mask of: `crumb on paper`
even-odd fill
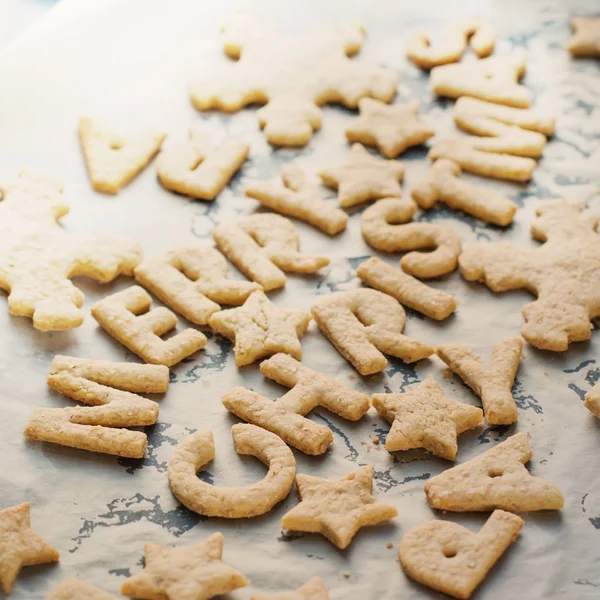
[[[343,574],[344,577],[349,578],[350,576],[350,572],[348,571],[344,571]]]
[[[393,544],[392,542],[388,542],[386,545],[386,548],[391,549],[393,548]]]

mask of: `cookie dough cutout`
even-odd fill
[[[537,158],[541,156],[547,141],[546,136],[553,136],[555,125],[555,118],[533,108],[517,108],[500,105],[468,97],[462,97],[457,100],[454,109],[454,120],[460,129],[481,137],[477,138],[467,138],[475,149],[489,152],[510,154],[519,156]]]
[[[458,449],[457,436],[464,432],[477,426],[482,422],[483,416],[481,409],[446,397],[441,387],[432,377],[428,377],[425,381],[405,393],[373,394],[372,403],[378,413],[389,421],[392,425],[386,439],[386,449],[391,452],[421,448],[448,460],[455,460]]]
[[[276,214],[267,213],[253,215],[233,224],[222,224],[213,229],[213,237],[218,247],[232,263],[250,279],[260,284],[266,292],[284,286],[287,280],[284,271],[311,274],[329,264],[329,257],[306,255],[299,252],[299,238],[294,225],[289,219]]]
[[[437,95],[453,98],[468,96],[494,103],[521,108],[527,108],[531,105],[532,94],[530,90],[517,82],[525,74],[526,62],[524,53],[516,52],[507,56],[495,56],[468,63],[451,64],[435,67],[430,71],[430,85]]]
[[[228,140],[216,150],[212,145],[209,136],[200,125],[191,127],[189,141],[168,147],[161,152],[157,161],[157,173],[159,181],[167,189],[193,198],[210,201],[214,200],[225,187],[247,159],[250,145],[237,140]]]
[[[463,277],[469,281],[480,281],[496,292],[518,289],[525,289],[538,296],[538,300],[523,307],[522,312],[526,323],[520,332],[528,342],[539,349],[559,352],[566,351],[570,343],[590,339],[592,325],[590,321],[600,315],[600,235],[596,232],[598,221],[594,216],[581,214],[581,206],[577,203],[553,200],[540,203],[536,211],[537,217],[532,223],[531,230],[533,238],[546,243],[535,249],[527,249],[510,243],[469,245],[460,257],[459,264]]]
[[[459,164],[450,160],[442,159],[435,162],[423,179],[418,183],[412,191],[412,196],[421,208],[429,209],[438,201],[443,202],[454,210],[460,210],[475,217],[499,226],[507,226],[511,223],[518,208],[517,204],[489,188],[474,185],[465,181],[460,180],[461,169]]]
[[[555,484],[549,481],[530,475],[524,465],[532,458],[532,449],[525,433],[517,433],[500,444],[477,457],[443,472],[427,481],[424,488],[430,506],[436,509],[460,512],[471,511],[491,511],[497,509],[518,512],[561,509],[564,504],[563,496]]]
[[[353,120],[345,131],[348,142],[358,142],[370,146],[376,146],[381,154],[387,158],[394,158],[410,147],[424,143],[435,134],[435,130],[417,120],[421,103],[400,104],[388,105],[370,98],[364,98],[359,101],[360,116]]]
[[[570,19],[570,26],[574,33],[567,45],[567,50],[572,56],[593,57],[600,57],[600,17],[581,17],[575,16]]]
[[[282,517],[281,526],[286,529],[321,534],[341,550],[347,548],[357,532],[362,526],[373,525],[394,518],[399,512],[392,506],[376,501],[372,494],[373,476],[373,465],[366,465],[359,468],[342,479],[333,481],[304,474],[297,474],[296,482],[301,502]]]
[[[155,132],[142,132],[129,135],[121,135],[109,129],[98,121],[87,117],[81,117],[79,123],[79,137],[92,187],[97,191],[115,195],[142,171],[159,151],[166,134]]]
[[[167,391],[169,380],[169,370],[163,366],[93,360],[58,355],[53,359],[47,381],[49,387],[89,406],[66,408],[37,408],[27,423],[25,434],[27,438],[85,450],[132,458],[143,458],[147,445],[146,433],[139,431],[131,431],[124,428],[156,424],[159,410],[158,404],[134,393],[163,393]]]
[[[267,430],[279,436],[284,442],[308,455],[322,455],[333,442],[333,437],[329,428],[315,423],[301,415],[290,411],[284,406],[280,406],[278,402],[274,402],[242,387],[235,387],[228,391],[222,398],[222,403],[228,411],[247,422]]]
[[[215,451],[213,436],[210,430],[197,431],[184,439],[174,452],[169,462],[168,469],[169,484],[173,493],[178,500],[191,511],[210,517],[237,518],[246,518],[265,514],[287,497],[293,485],[296,471],[296,462],[293,454],[286,444],[276,435],[255,425],[237,424],[232,427],[232,434],[237,454],[255,456],[268,467],[268,472],[262,480],[252,485],[234,488],[223,488],[208,484],[199,479],[196,474],[203,466],[214,459]]]
[[[400,270],[393,267],[376,257],[372,257],[361,263],[357,269],[356,274],[365,284],[393,297],[401,303],[435,320],[444,320],[456,310],[457,302],[453,296],[429,286]]]
[[[410,199],[398,198],[386,198],[376,202],[365,210],[361,216],[361,232],[366,242],[375,249],[386,252],[409,252],[400,261],[401,267],[406,273],[423,279],[437,277],[452,272],[457,266],[462,247],[460,238],[451,227],[422,222],[409,223],[417,209],[417,205]],[[432,250],[428,252],[413,252],[416,250]]]
[[[347,162],[342,165],[320,171],[319,175],[325,185],[338,190],[338,197],[339,205],[346,208],[355,206],[369,201],[387,197],[401,197],[400,183],[404,176],[404,166],[400,161],[379,159],[373,156],[360,144],[353,144],[351,148]]]
[[[584,405],[589,411],[597,417],[600,418],[600,382],[597,382],[593,387],[588,393],[585,398]]]
[[[152,300],[145,290],[138,286],[133,286],[105,298],[94,304],[91,309],[92,315],[103,329],[123,345],[148,363],[172,366],[199,350],[206,344],[207,338],[199,331],[189,328],[166,340],[160,338],[177,326],[177,316],[165,307],[150,308]]]
[[[213,330],[234,342],[234,349],[236,366],[241,367],[280,352],[290,355],[298,360],[302,358],[300,339],[304,334],[311,319],[309,314],[301,310],[283,309],[273,304],[263,292],[257,291],[251,294],[243,306],[215,313],[209,318],[209,325]]]
[[[284,409],[304,416],[319,406],[323,407],[342,418],[353,421],[358,421],[365,415],[371,405],[368,395],[347,387],[340,381],[313,370],[288,355],[280,353],[262,362],[260,366],[261,374],[277,383],[292,389],[277,400],[277,406]]]
[[[60,556],[59,552],[47,542],[36,534],[31,528],[30,517],[30,505],[28,501],[18,505],[10,507],[0,511],[0,588],[5,594],[9,594],[14,582],[22,567],[55,562],[59,560]]]
[[[326,588],[321,578],[315,577],[309,580],[294,592],[286,592],[271,594],[260,594],[251,596],[250,600],[330,600],[330,598]]]
[[[357,289],[332,294],[323,298],[311,307],[311,312],[321,331],[337,349],[340,354],[354,366],[361,375],[369,375],[383,371],[388,364],[384,354],[392,355],[408,363],[415,362],[431,355],[435,351],[429,345],[401,334],[405,324],[405,311],[395,299],[379,291],[368,289]]]
[[[191,101],[201,111],[215,109],[234,113],[249,104],[268,104],[257,112],[259,123],[270,143],[279,146],[305,146],[321,125],[321,105],[333,102],[340,103],[349,108],[356,108],[360,98],[370,96],[388,103],[394,97],[399,77],[394,71],[361,61],[356,63],[349,58],[359,52],[365,36],[364,26],[354,24],[340,24],[297,35],[286,35],[272,30],[262,23],[247,17],[236,17],[223,29],[225,54],[238,62],[224,68],[220,64],[218,73],[212,72],[190,86]]]
[[[522,354],[523,340],[519,337],[513,337],[495,344],[492,355],[491,366],[489,370],[484,367],[480,359],[465,346],[449,344],[439,345],[436,349],[436,353],[448,366],[455,373],[481,398],[488,424],[493,425],[507,425],[516,422],[518,417],[517,407],[512,394],[512,388]]]
[[[198,245],[180,247],[155,258],[145,260],[135,268],[135,279],[143,286],[171,308],[196,325],[206,325],[211,315],[221,309],[219,304],[236,305],[242,304],[252,292],[263,289],[258,283],[232,280],[227,279],[228,265],[224,257],[215,249]]]
[[[69,204],[62,198],[63,187],[51,178],[23,171],[15,183],[0,186],[3,199],[0,203],[0,288],[8,293],[8,308],[11,314],[32,318],[34,327],[42,331],[53,331],[70,329],[81,325],[83,318],[80,308],[83,304],[84,294],[69,281],[71,277],[84,275],[102,283],[109,282],[121,274],[132,276],[134,267],[141,261],[141,248],[137,242],[98,233],[82,236],[71,235],[56,222],[69,212]]]
[[[467,600],[508,547],[515,541],[524,522],[519,516],[500,510],[495,510],[477,534],[464,527],[452,522],[435,520],[413,528],[406,533],[399,544],[398,553],[401,566],[408,576],[420,583],[433,589],[458,599]]]
[[[63,580],[44,600],[119,600],[116,596],[103,591],[95,587],[90,584],[72,577]]]
[[[443,30],[439,41],[432,43],[427,33],[421,30],[411,32],[407,46],[407,56],[414,64],[424,69],[430,69],[437,66],[458,62],[463,54],[468,44],[475,53],[481,58],[489,56],[493,51],[495,44],[495,33],[488,22],[476,20],[470,20],[464,22],[454,23]]]
[[[144,570],[125,580],[121,587],[121,593],[138,599],[153,600],[160,598],[170,598],[174,600],[207,599],[226,594],[249,584],[249,580],[239,571],[222,562],[224,538],[222,533],[218,532],[213,534],[200,543],[193,546],[181,547],[163,547],[150,543],[144,544]]]
[[[257,200],[262,204],[279,213],[304,221],[330,235],[335,235],[344,230],[348,221],[348,215],[340,209],[333,206],[322,198],[317,187],[311,184],[299,167],[292,164],[283,168],[281,177],[285,188],[266,181],[254,182],[245,188],[246,195]]]

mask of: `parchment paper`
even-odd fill
[[[342,163],[348,148],[342,131],[354,113],[340,108],[325,107],[322,131],[302,150],[272,150],[259,130],[253,108],[231,115],[195,113],[185,87],[203,69],[225,63],[218,31],[230,13],[241,7],[287,31],[306,31],[313,25],[361,19],[369,35],[357,60],[370,60],[397,70],[401,76],[397,102],[421,100],[424,116],[442,136],[454,131],[450,101],[436,100],[428,89],[427,76],[405,59],[406,34],[417,25],[437,32],[447,18],[481,15],[490,19],[500,35],[496,54],[526,48],[529,57],[525,84],[534,91],[535,104],[555,112],[559,123],[529,186],[466,177],[510,195],[521,207],[513,225],[504,231],[439,206],[418,218],[453,225],[465,242],[510,240],[534,248],[528,229],[540,197],[563,197],[581,200],[599,216],[600,77],[597,60],[572,60],[562,48],[569,36],[568,16],[593,12],[595,2],[523,1],[456,3],[345,2],[249,3],[175,1],[63,2],[46,24],[0,59],[0,177],[9,182],[22,168],[48,172],[64,181],[72,210],[62,223],[73,234],[98,229],[140,240],[147,257],[184,243],[212,244],[211,228],[257,210],[258,203],[243,196],[243,185],[255,179],[278,178],[281,165],[295,158],[312,178],[320,167]],[[217,485],[243,485],[261,478],[266,470],[255,459],[239,457],[233,450],[230,428],[235,421],[221,405],[220,396],[233,385],[243,385],[274,399],[285,390],[262,379],[257,365],[236,370],[230,343],[212,334],[205,350],[172,369],[172,383],[161,403],[159,423],[149,429],[149,450],[145,460],[126,460],[45,444],[24,442],[22,432],[29,415],[38,406],[72,406],[72,400],[48,390],[45,380],[52,357],[57,353],[123,361],[140,360],[98,329],[88,310],[93,301],[132,284],[126,277],[104,287],[81,278],[76,282],[86,295],[84,326],[66,333],[40,333],[25,318],[8,316],[5,299],[0,297],[0,508],[31,501],[33,528],[62,552],[60,565],[24,568],[10,597],[15,600],[44,598],[65,576],[75,576],[116,594],[125,577],[141,569],[144,542],[181,546],[195,544],[216,530],[225,533],[224,559],[250,577],[252,585],[230,595],[245,600],[253,593],[295,589],[311,576],[322,576],[333,599],[437,598],[441,596],[406,579],[397,562],[397,543],[409,528],[434,518],[448,519],[478,530],[488,515],[435,514],[427,507],[422,483],[451,465],[420,451],[390,455],[382,446],[389,426],[371,410],[364,420],[354,425],[318,409],[311,418],[332,428],[336,442],[326,456],[311,459],[296,452],[298,471],[338,479],[363,464],[375,464],[375,497],[398,507],[399,515],[392,523],[361,530],[348,550],[338,551],[320,535],[289,536],[280,531],[279,518],[298,501],[295,493],[265,516],[248,520],[203,519],[181,507],[169,491],[165,467],[174,447],[190,430],[212,428],[216,443],[216,459],[201,476]],[[589,342],[575,344],[564,354],[541,352],[528,345],[513,390],[521,412],[516,427],[482,427],[460,436],[458,463],[480,454],[516,431],[529,432],[534,450],[531,473],[556,481],[566,497],[564,511],[526,515],[521,536],[491,572],[477,594],[477,598],[600,598],[600,423],[582,406],[583,397],[600,376],[596,333]],[[175,138],[185,138],[189,124],[202,120],[217,142],[234,135],[251,143],[251,159],[214,203],[192,201],[161,189],[152,166],[115,198],[95,193],[89,186],[76,136],[78,116],[90,114],[124,130],[156,126]],[[456,315],[439,325],[409,310],[406,333],[429,343],[460,342],[473,348],[489,361],[493,343],[518,333],[522,324],[520,307],[532,298],[524,291],[494,296],[484,285],[466,283],[457,272],[431,284],[457,296],[460,305]],[[359,286],[354,268],[373,251],[363,242],[356,212],[344,234],[333,239],[297,222],[303,250],[331,256],[331,266],[319,277],[290,276],[286,289],[270,295],[277,305],[308,309],[315,297]],[[304,360],[308,365],[368,392],[401,391],[433,374],[450,396],[478,405],[478,398],[435,358],[410,366],[391,358],[384,374],[362,379],[313,326],[303,340]],[[425,148],[406,151],[406,195],[428,167]],[[396,265],[399,256],[381,256]]]

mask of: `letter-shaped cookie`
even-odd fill
[[[569,343],[589,339],[591,330],[591,320],[600,315],[600,235],[596,232],[598,221],[591,215],[582,215],[580,204],[554,200],[541,203],[535,212],[539,217],[532,222],[531,233],[534,238],[545,243],[538,248],[532,249],[516,246],[510,243],[469,245],[460,257],[459,263],[462,275],[469,281],[480,281],[496,292],[518,289],[526,289],[538,297],[537,301],[527,305],[521,310],[526,322],[521,331],[524,338],[537,348],[559,352],[567,350]]]
[[[445,396],[441,387],[432,377],[429,377],[418,386],[404,393],[373,394],[372,402],[377,411],[393,424],[386,438],[386,449],[390,451],[407,450],[422,448],[449,460],[454,460],[458,449],[456,436],[481,424],[483,414],[480,408],[459,402]]]
[[[331,378],[311,369],[288,355],[280,353],[262,362],[260,366],[261,373],[266,377],[291,389],[277,400],[277,406],[284,409],[304,416],[319,405],[343,418],[353,421],[358,421],[368,411],[370,404],[368,395],[347,387],[339,380]]]
[[[347,162],[339,166],[322,170],[318,173],[325,185],[338,190],[338,198],[340,206],[347,208],[372,200],[388,197],[401,197],[400,183],[404,176],[404,165],[398,160],[386,160],[374,157],[360,144],[356,143],[351,146]]]
[[[412,196],[422,209],[430,209],[437,201],[442,201],[454,210],[460,210],[485,221],[501,226],[506,226],[510,224],[518,208],[517,204],[488,187],[477,186],[460,179],[461,169],[458,163],[444,159],[435,162],[426,175],[412,190]]]
[[[322,580],[318,577],[315,577],[309,580],[294,592],[286,592],[271,594],[260,594],[251,596],[250,600],[330,600],[330,597]]]
[[[376,257],[372,257],[360,264],[356,272],[357,276],[366,284],[393,297],[401,303],[436,320],[443,320],[455,311],[457,303],[454,297],[442,291],[431,287],[398,269],[393,267]]]
[[[63,330],[77,327],[84,321],[80,310],[85,296],[70,281],[70,277],[84,275],[103,283],[109,282],[121,274],[132,276],[134,267],[141,261],[141,247],[135,242],[97,233],[85,236],[72,236],[58,224],[57,220],[69,212],[69,205],[63,198],[61,185],[49,178],[31,173],[22,173],[17,181],[7,186],[0,186],[3,198],[0,204],[0,288],[8,292],[8,308],[11,313],[32,318],[34,327],[42,331]]]
[[[72,577],[69,577],[61,582],[44,600],[119,600],[116,596],[103,591],[85,582]]]
[[[228,265],[223,256],[213,248],[197,245],[178,248],[152,259],[145,260],[135,268],[135,279],[162,301],[194,324],[207,325],[210,315],[220,310],[219,304],[236,305],[242,304],[253,291],[263,289],[260,285],[252,282],[231,280],[227,279]]]
[[[449,273],[456,268],[461,250],[461,240],[454,230],[447,226],[421,222],[409,223],[418,207],[411,199],[397,198],[385,198],[368,207],[361,216],[361,232],[366,242],[375,249],[386,252],[409,252],[399,262],[406,273],[421,278],[431,278]],[[415,250],[427,250],[435,248],[432,252],[411,252]]]
[[[119,428],[151,425],[156,422],[159,409],[157,403],[130,392],[159,393],[166,392],[169,380],[169,370],[163,366],[108,362],[62,356],[56,356],[53,360],[47,382],[50,387],[73,399],[88,405],[87,407],[57,408],[40,408],[35,410],[28,422],[24,433],[29,439],[48,442],[91,451],[133,458],[143,458],[147,445],[146,433]]]
[[[213,148],[208,134],[199,126],[193,126],[190,131],[190,140],[184,143],[169,146],[160,153],[157,162],[157,171],[158,179],[164,187],[175,192],[199,199],[206,200],[214,200],[218,194],[222,191],[247,158],[249,147],[246,143],[235,140],[229,140],[217,149]]]
[[[218,225],[213,231],[214,240],[219,248],[233,264],[249,278],[257,282],[267,291],[284,286],[286,282],[286,277],[283,271],[303,273],[314,273],[331,262],[326,257],[305,255],[299,252],[299,238],[294,225],[290,220],[275,214],[268,213],[253,215],[235,223]]]
[[[31,529],[30,516],[30,505],[28,501],[17,505],[0,510],[0,588],[5,594],[9,594],[15,580],[22,566],[30,566],[58,561],[60,557],[59,552]]]
[[[435,520],[412,528],[403,536],[398,549],[400,564],[408,576],[424,585],[460,600],[467,600],[497,561],[517,537],[524,522],[519,516],[500,510],[495,510],[477,534],[462,526],[448,521]]]
[[[255,291],[246,301],[243,306],[214,313],[209,320],[210,327],[218,333],[235,342],[234,348],[236,365],[239,367],[248,365],[259,359],[281,352],[288,354],[300,360],[302,356],[300,339],[304,334],[311,319],[309,314],[301,310],[283,309],[273,304],[263,292]]]
[[[356,289],[329,295],[320,300],[311,307],[312,314],[322,332],[345,358],[352,363],[361,375],[369,375],[384,370],[387,364],[384,354],[395,356],[409,363],[414,362],[431,355],[434,349],[424,343],[402,335],[405,322],[405,311],[395,299],[379,291],[368,289]]]
[[[296,462],[293,454],[287,445],[276,435],[257,426],[246,424],[237,424],[232,427],[232,434],[236,450],[239,454],[255,456],[267,466],[269,470],[262,481],[243,487],[223,488],[208,484],[199,479],[196,474],[199,469],[214,459],[215,453],[213,436],[211,430],[200,430],[185,438],[173,453],[168,465],[168,479],[172,491],[179,501],[189,509],[199,514],[213,517],[236,518],[254,517],[268,512],[278,503],[287,497],[293,485],[296,471]]]
[[[130,135],[124,136],[108,129],[101,123],[93,119],[82,117],[79,122],[79,136],[92,187],[98,191],[112,194],[116,194],[141,172],[158,152],[165,137],[165,133],[151,132],[142,132]]]
[[[491,368],[487,370],[478,357],[465,346],[448,344],[441,345],[436,348],[436,354],[481,398],[488,424],[493,425],[510,424],[516,422],[518,415],[517,407],[511,392],[514,381],[520,362],[523,344],[521,338],[515,337],[500,342],[495,345],[492,353]]]
[[[568,52],[573,56],[587,56],[596,57],[600,56],[600,17],[591,17],[573,16],[570,20],[570,26],[574,33],[567,45]]]
[[[491,511],[497,509],[519,512],[562,509],[565,500],[555,483],[530,475],[524,465],[531,459],[532,449],[525,433],[517,433],[495,447],[469,461],[447,470],[427,481],[424,487],[428,502],[432,508],[450,511]]]
[[[268,181],[260,181],[252,183],[245,188],[246,195],[257,200],[262,204],[282,214],[302,220],[330,235],[334,235],[345,229],[348,221],[348,215],[343,211],[322,198],[317,187],[311,184],[298,166],[292,164],[283,168],[281,176],[285,187],[281,187]]]
[[[214,72],[204,69],[205,76],[190,87],[191,101],[198,110],[215,109],[234,113],[250,103],[268,104],[256,113],[261,126],[270,144],[285,146],[305,146],[310,140],[314,131],[321,126],[321,105],[332,102],[340,103],[349,108],[356,108],[359,99],[368,95],[389,103],[395,94],[398,78],[394,71],[361,61],[353,61],[349,58],[359,52],[365,35],[364,27],[357,24],[335,24],[297,35],[291,35],[272,30],[262,22],[245,16],[237,16],[223,28],[225,54],[236,61],[226,65],[219,64]]]
[[[313,422],[301,415],[294,413],[272,401],[242,387],[236,387],[229,390],[222,398],[223,405],[240,419],[263,428],[277,435],[285,442],[291,446],[309,455],[319,455],[324,453],[334,440],[331,431],[326,427]]]
[[[197,351],[206,344],[206,337],[199,331],[189,328],[166,340],[160,337],[177,326],[177,316],[165,307],[150,309],[151,298],[144,289],[138,286],[133,286],[105,298],[94,304],[91,309],[92,315],[103,329],[132,352],[149,363],[171,366]]]
[[[600,381],[594,385],[594,386],[588,393],[585,398],[584,406],[597,417],[600,418]]]
[[[425,31],[417,30],[411,32],[407,46],[407,56],[413,63],[422,68],[426,69],[459,61],[468,43],[474,52],[481,58],[487,57],[492,53],[495,43],[495,34],[491,27],[488,23],[477,20],[471,20],[451,24],[443,30],[439,40],[432,43],[429,36]]]
[[[462,96],[469,96],[490,102],[522,108],[530,107],[532,92],[518,82],[525,72],[526,66],[525,55],[519,51],[507,56],[495,56],[472,62],[439,66],[432,69],[430,75],[430,85],[437,95],[458,98]]]

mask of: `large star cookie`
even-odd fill
[[[134,267],[141,261],[141,249],[136,242],[98,233],[80,237],[71,235],[58,224],[56,220],[69,212],[69,206],[62,196],[62,186],[49,178],[24,172],[14,184],[0,187],[3,197],[0,207],[0,287],[8,292],[8,305],[10,313],[32,318],[34,327],[43,331],[71,329],[78,326],[84,321],[80,310],[85,296],[70,282],[69,277],[84,275],[104,283],[112,280],[120,274],[132,276]]]
[[[26,502],[0,511],[0,587],[8,595],[21,567],[59,561],[60,556],[58,551],[35,533],[30,527],[30,504]]]
[[[373,465],[366,465],[359,468],[342,479],[333,481],[303,474],[297,474],[296,481],[301,502],[283,517],[281,523],[282,527],[290,530],[320,533],[340,549],[347,548],[357,531],[363,526],[375,524],[395,517],[398,513],[394,507],[376,501],[372,494]]]
[[[364,28],[358,25],[340,25],[293,36],[274,32],[262,24],[249,18],[238,17],[223,29],[225,54],[238,62],[228,65],[219,65],[217,73],[207,73],[203,79],[194,83],[190,88],[191,100],[198,110],[218,109],[227,112],[234,112],[251,103],[268,104],[258,111],[259,122],[271,144],[286,146],[304,146],[310,141],[313,131],[321,127],[321,111],[317,106],[337,101],[349,108],[356,108],[360,99],[369,96],[388,102],[393,98],[398,80],[397,74],[393,71],[363,62],[355,62],[348,59],[359,51],[365,35]]]
[[[132,597],[149,600],[161,598],[172,600],[206,600],[218,595],[226,594],[238,588],[246,586],[249,582],[241,572],[222,562],[222,557],[224,538],[222,533],[214,533],[202,542],[193,546],[177,548],[165,548],[151,543],[145,544],[144,550],[145,566],[143,571],[129,578],[122,584],[121,593]]]

